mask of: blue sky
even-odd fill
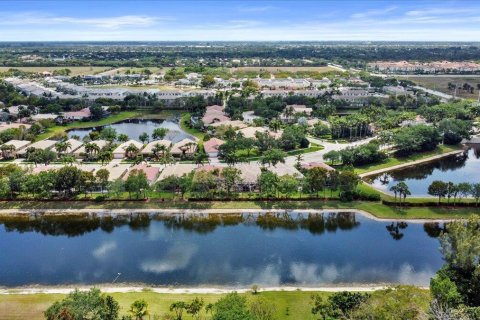
[[[480,1],[347,1],[151,1],[70,1],[66,0],[60,1],[4,1],[0,2],[0,41],[100,41],[104,40],[173,41],[193,40],[202,41],[225,40],[233,41],[254,40],[258,41],[349,40],[432,41],[480,41]]]

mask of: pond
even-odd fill
[[[165,139],[170,140],[175,143],[187,138],[192,138],[189,134],[185,133],[180,127],[177,121],[171,120],[143,119],[129,119],[109,125],[91,128],[81,129],[76,129],[68,131],[68,136],[69,138],[75,135],[80,137],[81,140],[92,131],[100,131],[105,127],[110,127],[115,129],[118,134],[124,134],[128,135],[130,139],[139,140],[140,135],[145,132],[150,136],[150,140],[154,129],[160,127],[168,129],[169,131]]]
[[[405,284],[428,285],[430,277],[443,265],[437,238],[444,225],[433,223],[428,224],[379,222],[351,212],[339,213],[302,213],[211,215],[207,217],[163,216],[134,215],[114,218],[34,218],[0,222],[3,226],[0,230],[0,285],[6,286],[111,283],[119,275],[117,283],[144,283],[149,285],[212,286],[247,287],[254,283],[265,286],[288,285],[310,286],[354,283],[361,284],[401,283]]]
[[[414,166],[388,172],[385,174],[381,174],[368,177],[366,180],[379,190],[390,193],[389,188],[402,180],[407,184],[412,195],[418,197],[430,197],[428,194],[428,188],[431,183],[436,180],[440,180],[445,182],[462,183],[460,182],[480,183],[480,147],[472,148],[461,154],[447,157],[434,161]]]

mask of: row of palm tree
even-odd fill
[[[408,195],[411,195],[411,193],[406,183],[402,181],[403,182],[399,182],[398,184],[391,187],[390,190],[391,191],[394,193],[395,197],[395,203],[397,203],[397,193],[399,196],[399,201],[401,205],[402,203],[402,197],[403,199],[403,203],[405,203],[405,200]]]

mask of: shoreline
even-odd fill
[[[380,174],[386,172],[393,171],[414,166],[418,164],[430,162],[440,159],[458,154],[463,152],[466,150],[460,149],[437,155],[426,158],[400,164],[380,169],[374,170],[367,172],[359,174],[359,177],[363,179],[364,178],[374,175]]]
[[[329,208],[321,209],[178,209],[173,208],[169,209],[0,209],[0,216],[19,217],[23,216],[52,215],[67,216],[70,214],[81,214],[89,216],[111,217],[126,216],[133,214],[148,214],[149,216],[162,215],[176,215],[180,214],[194,216],[202,216],[212,214],[230,214],[281,213],[289,212],[290,213],[338,213],[342,212],[359,214],[364,217],[375,221],[384,222],[390,222],[403,221],[411,223],[418,223],[437,222],[442,223],[457,220],[462,220],[462,218],[452,219],[442,219],[410,218],[406,219],[396,218],[384,218],[378,217],[371,213],[365,210],[348,208],[344,209]]]
[[[87,291],[93,288],[98,288],[104,293],[127,293],[150,292],[162,294],[225,294],[233,292],[244,293],[248,293],[252,291],[251,287],[231,287],[225,286],[211,287],[205,286],[181,287],[155,287],[132,285],[124,285],[100,284],[98,285],[82,285],[76,286],[72,285],[60,286],[26,286],[7,288],[0,287],[0,295],[22,295],[45,294],[67,294],[76,289],[83,291]],[[303,286],[305,285],[295,286],[291,285],[266,287],[259,287],[257,292],[294,292],[298,291],[307,292],[340,292],[344,291],[369,292],[386,289],[401,284],[359,284],[357,285],[341,284],[336,286],[332,285],[320,286]],[[416,286],[421,289],[428,289],[428,287]]]

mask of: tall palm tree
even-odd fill
[[[395,186],[390,187],[390,191],[394,192],[395,198],[395,203],[397,203],[397,194],[399,191],[399,189],[397,185],[393,185]]]
[[[408,186],[405,182],[402,181],[397,184],[397,186],[400,198],[400,203],[403,196],[403,201],[405,204],[405,200],[408,195],[411,195],[411,193]]]
[[[87,154],[87,158],[90,159],[96,154],[100,151],[100,149],[98,145],[90,142],[91,143],[86,143],[84,147],[85,149],[85,153]]]

